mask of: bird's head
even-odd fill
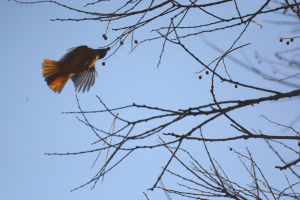
[[[110,49],[110,47],[103,49],[97,49],[95,50],[99,60],[100,59],[101,59],[105,57],[107,53]]]

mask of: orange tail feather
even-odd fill
[[[69,75],[64,75],[60,72],[63,68],[63,66],[61,66],[65,63],[48,60],[45,59],[43,63],[42,62],[43,68],[42,66],[43,72],[43,77],[45,77],[45,80],[50,88],[55,92],[56,92],[60,93],[70,77]]]

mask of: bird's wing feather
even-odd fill
[[[88,46],[82,45],[83,46],[74,47],[67,50],[68,52],[61,57],[59,61],[62,62],[72,62],[72,61],[75,57],[78,51],[79,50],[83,48],[88,48]]]
[[[82,92],[84,93],[86,89],[88,93],[90,87],[94,85],[95,81],[95,77],[96,75],[98,76],[97,72],[95,68],[95,65],[88,70],[78,75],[73,75],[71,78],[74,84],[75,90],[79,90],[77,91],[80,92],[82,88]]]

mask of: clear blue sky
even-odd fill
[[[89,16],[68,10],[51,3],[44,3],[26,6],[10,1],[0,1],[1,25],[0,54],[1,62],[0,85],[1,90],[0,107],[0,198],[9,200],[22,199],[73,199],[146,199],[143,192],[148,194],[149,199],[167,199],[162,190],[147,191],[155,182],[170,156],[168,150],[162,148],[136,151],[110,173],[106,175],[102,187],[100,183],[92,191],[90,185],[74,192],[69,191],[90,180],[102,165],[105,159],[105,153],[101,155],[95,167],[89,171],[98,153],[73,156],[47,156],[43,153],[55,153],[74,152],[99,148],[103,145],[91,146],[97,139],[89,128],[77,120],[76,116],[82,119],[81,115],[61,114],[66,111],[78,111],[73,84],[69,81],[60,95],[56,94],[49,89],[42,76],[41,64],[44,59],[57,60],[70,48],[81,45],[87,45],[93,48],[105,46],[121,33],[109,30],[107,42],[102,37],[107,24],[96,21],[72,22],[51,22],[50,19],[61,18],[81,18]],[[95,64],[99,75],[89,93],[78,95],[83,110],[98,110],[103,108],[96,96],[100,96],[109,108],[117,107],[135,103],[174,109],[193,107],[213,102],[210,91],[211,75],[204,75],[201,81],[194,73],[201,70],[201,66],[178,46],[167,43],[160,67],[156,69],[162,46],[163,40],[144,43],[130,54],[129,38],[120,50],[106,61],[106,66],[102,66],[100,60]],[[283,165],[267,146],[264,141],[256,140],[240,141],[225,143],[208,143],[212,156],[217,159],[229,176],[236,182],[250,183],[251,179],[235,155],[227,149],[229,145],[241,153],[246,153],[245,147],[249,148],[265,175],[275,188],[289,187],[283,175],[287,174],[291,183],[296,180],[289,172],[276,170],[274,165]],[[274,52],[299,46],[299,39],[289,46],[278,42],[278,37],[286,37],[295,36],[287,26],[278,26],[266,23],[266,19],[282,19],[282,15],[266,14],[254,19],[264,26],[262,30],[256,24],[252,24],[237,45],[252,43],[243,49],[248,57],[255,66],[268,73],[274,72],[266,63],[259,64],[254,58],[256,50],[266,58],[274,59]],[[249,129],[260,130],[265,134],[276,135],[292,133],[270,123],[259,115],[263,114],[273,121],[287,125],[300,114],[299,98],[274,102],[268,102],[234,111],[228,114]],[[285,92],[295,89],[271,82],[246,70],[226,59],[226,66],[233,80],[269,89]],[[216,94],[218,100],[248,99],[271,95],[270,93],[260,92],[241,87],[235,89],[233,85],[216,80]],[[240,135],[224,116],[201,129],[205,137],[212,138]],[[182,41],[207,65],[220,54],[204,44],[200,36],[194,36]],[[236,27],[225,31],[203,34],[207,39],[223,49],[228,49],[244,27]],[[118,8],[119,1],[114,0],[83,8],[88,1],[69,1],[58,1],[76,8],[94,12],[112,12]],[[202,144],[187,140],[182,146],[190,151],[205,167],[210,166]],[[155,32],[149,33],[153,27],[169,26],[169,17],[158,21],[135,32],[135,37],[138,41],[157,36]],[[197,116],[165,130],[181,135],[207,118]],[[108,132],[114,117],[107,114],[89,114],[88,117],[92,124]],[[193,13],[183,21],[183,25],[194,24],[203,24],[213,19],[204,14]],[[239,0],[241,13],[254,12],[261,4],[261,0]],[[120,116],[132,120],[140,119],[153,113],[132,109],[120,113]],[[215,10],[208,10],[224,17],[230,17],[235,10],[233,3],[220,6]],[[163,181],[168,188],[181,181],[167,174]],[[122,27],[138,20],[136,17],[132,21],[125,20],[111,24],[110,28]],[[158,136],[154,136],[133,145],[157,144]],[[174,160],[169,167],[177,173],[185,173],[183,168]],[[281,149],[287,161],[296,159],[296,155]],[[151,124],[141,124],[136,130],[135,134],[150,127]],[[239,59],[244,60],[240,50],[232,54]],[[287,143],[297,149],[297,143],[294,141]],[[220,66],[219,73],[225,76],[224,68]],[[299,122],[294,125],[294,129],[300,130]],[[122,127],[122,123],[117,121],[116,128]],[[172,138],[160,135],[167,141]],[[199,137],[199,131],[192,136]],[[288,71],[291,75],[296,71]],[[172,198],[180,199],[177,195]]]

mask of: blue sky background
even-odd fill
[[[0,107],[0,149],[0,199],[146,199],[143,192],[147,193],[149,199],[167,199],[161,190],[147,191],[153,185],[170,156],[168,150],[163,148],[142,150],[134,152],[110,173],[106,175],[102,187],[100,183],[92,191],[90,185],[74,192],[69,191],[90,180],[102,165],[107,155],[103,153],[90,173],[89,171],[98,153],[73,156],[47,156],[43,153],[64,153],[100,148],[102,144],[91,146],[97,139],[89,128],[77,120],[76,116],[82,119],[80,115],[61,113],[71,111],[78,111],[73,84],[70,80],[59,95],[49,89],[42,76],[41,64],[44,59],[57,60],[71,47],[86,45],[92,48],[105,46],[121,33],[109,29],[107,42],[102,37],[108,23],[96,21],[72,22],[49,21],[56,18],[82,18],[88,16],[63,8],[51,3],[44,3],[26,6],[10,1],[0,1],[1,25],[0,55],[1,61],[0,86],[1,90]],[[178,46],[167,42],[160,67],[156,68],[164,40],[158,40],[143,43],[130,54],[130,40],[128,39],[120,50],[106,61],[106,66],[102,66],[100,60],[95,64],[99,75],[89,93],[78,94],[82,109],[86,111],[104,109],[95,95],[97,95],[111,108],[137,103],[177,110],[214,102],[210,93],[211,75],[202,74],[203,79],[199,80],[195,73],[203,68]],[[270,184],[276,188],[288,187],[284,174],[293,183],[298,180],[288,171],[275,170],[274,165],[283,165],[263,140],[252,140],[208,143],[211,154],[219,163],[233,181],[246,184],[251,182],[251,178],[238,160],[237,156],[228,150],[228,145],[244,154],[248,147]],[[291,27],[268,24],[265,20],[274,20],[291,19],[278,14],[259,15],[255,20],[263,25],[262,31],[254,22],[235,46],[250,43],[243,51],[256,67],[270,74],[274,72],[267,63],[259,63],[254,59],[256,50],[266,58],[275,59],[274,52],[299,47],[299,39],[288,46],[277,41],[279,37],[291,37],[296,35],[290,32]],[[261,130],[264,134],[277,135],[294,135],[291,131],[282,128],[270,123],[259,115],[263,114],[271,120],[288,126],[300,113],[299,98],[292,98],[243,108],[228,114],[248,129]],[[227,69],[233,80],[268,89],[286,92],[297,89],[266,80],[225,58]],[[215,85],[216,98],[220,101],[264,97],[272,94],[240,87],[236,89],[233,84],[222,83],[216,78]],[[230,122],[224,117],[220,117],[202,128],[204,136],[209,138],[230,137],[241,134],[230,126]],[[220,54],[204,44],[200,36],[194,36],[181,41],[207,65]],[[224,50],[228,49],[245,27],[241,26],[222,31],[203,34],[205,38]],[[85,4],[92,1],[71,1],[65,0],[59,2],[75,8],[96,12],[112,12],[121,6],[120,1],[113,0],[82,8]],[[135,31],[135,39],[139,41],[158,35],[151,29],[169,25],[168,16]],[[164,131],[181,135],[205,120],[206,116],[185,119]],[[205,167],[210,166],[202,144],[194,141],[185,141],[182,147],[187,149]],[[88,118],[92,124],[101,129],[108,131],[113,120],[110,114],[87,114]],[[181,25],[204,24],[210,22],[212,18],[202,13],[191,11]],[[237,15],[233,2],[206,9],[225,18]],[[147,110],[129,109],[119,113],[121,117],[130,120],[142,119],[154,113]],[[255,12],[263,3],[259,0],[239,0],[238,4],[242,14]],[[167,173],[163,180],[166,187],[170,188],[183,181]],[[158,144],[156,135],[128,146]],[[278,148],[287,162],[296,159],[298,155],[279,147]],[[175,172],[190,175],[173,159],[169,169]],[[121,27],[137,21],[136,17],[129,20],[113,22],[109,28]],[[153,126],[158,122],[140,124],[133,133],[136,134]],[[231,54],[247,63],[240,50]],[[298,150],[297,141],[287,141],[287,144]],[[294,74],[300,71],[283,68],[284,73]],[[218,72],[225,77],[224,68],[220,65]],[[166,141],[173,140],[168,136],[159,135]],[[299,121],[292,128],[300,131]],[[125,124],[117,121],[116,129]],[[199,132],[195,132],[192,136],[199,137]],[[295,79],[294,83],[300,83],[299,79]],[[271,3],[270,7],[278,7]],[[172,198],[180,199],[179,195]],[[121,158],[122,153],[115,158]],[[184,154],[178,153],[185,159]]]

